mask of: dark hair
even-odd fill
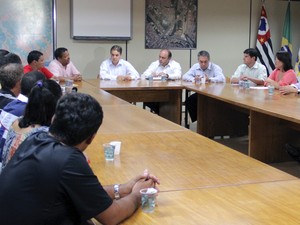
[[[0,49],[0,57],[3,56],[7,55],[9,52],[8,50],[4,49]]]
[[[38,71],[32,71],[27,73],[23,76],[23,77],[21,81],[21,94],[28,96],[31,90],[35,85],[37,81],[42,80],[40,81],[45,81],[46,79],[44,74]]]
[[[97,131],[102,123],[103,117],[103,113],[101,105],[94,98],[87,94],[79,93],[71,93],[63,96],[59,101],[57,105],[54,118],[50,127],[49,132],[60,141],[67,145],[72,146],[76,145],[80,143],[88,138],[92,137]]]
[[[276,53],[276,58],[283,63],[283,69],[284,71],[288,71],[289,69],[293,69],[292,63],[291,60],[291,56],[289,52],[284,51],[280,51]]]
[[[17,83],[18,82],[22,79],[23,73],[23,68],[22,64],[16,63],[8,63],[10,64],[6,64],[0,67],[0,81],[2,89],[4,88],[11,89],[15,87]]]
[[[35,50],[32,51],[28,54],[27,59],[28,64],[31,64],[34,60],[36,61],[40,60],[39,59],[43,54],[42,52]]]
[[[12,53],[9,52],[9,53],[1,55],[0,53],[0,67],[6,65],[10,63],[15,63],[22,64],[21,58],[16,54]]]
[[[59,47],[61,48],[57,48],[54,53],[54,57],[57,59],[62,57],[64,52],[68,51],[68,49],[63,47]]]
[[[54,114],[57,101],[61,97],[62,93],[60,85],[53,80],[47,80],[45,81],[38,81],[35,87],[33,87],[28,97],[28,102],[25,109],[24,116],[20,119],[19,124],[19,128],[25,128],[33,124],[38,124],[42,126],[50,126],[52,118]]]
[[[208,58],[209,61],[210,59],[210,55],[208,51],[202,50],[203,51],[199,51],[199,54],[198,52],[197,57],[203,56]]]
[[[257,60],[258,54],[257,50],[253,48],[249,48],[247,49],[242,53],[247,54],[251,57],[255,57],[255,62]]]
[[[114,50],[120,53],[121,56],[122,54],[122,47],[118,45],[113,45],[110,50],[110,53]]]

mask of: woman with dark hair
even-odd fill
[[[23,116],[13,122],[8,132],[6,141],[5,142],[2,153],[2,170],[14,154],[18,147],[25,139],[27,137],[35,133],[42,131],[48,131],[48,127],[50,126],[52,118],[54,114],[57,101],[62,95],[61,87],[53,80],[48,80],[44,81],[38,81],[35,87],[33,87],[28,97],[28,102]]]
[[[280,51],[276,53],[275,65],[275,69],[266,80],[265,82],[265,86],[271,85],[275,87],[277,90],[281,86],[286,86],[292,84],[297,83],[297,77],[293,69],[291,62],[291,58],[289,53],[284,51]]]

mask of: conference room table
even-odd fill
[[[87,79],[84,81],[93,85],[93,86],[97,86],[101,89],[106,91],[128,102],[159,102],[159,115],[177,124],[181,124],[181,115],[182,95],[182,91],[183,87],[180,81],[168,81],[164,82],[158,81],[138,80],[129,81],[117,81],[94,79]]]
[[[88,147],[85,152],[90,162],[90,166],[103,185],[119,183],[123,183],[147,169],[160,179],[159,192],[157,199],[157,206],[152,214],[143,213],[140,207],[135,214],[121,223],[124,224],[214,224],[299,224],[300,218],[300,199],[299,179],[264,163],[227,147],[178,125],[168,120],[126,102],[98,88],[93,87],[90,83],[83,81],[78,87],[80,92],[89,93],[102,103],[104,114],[104,121],[93,141]],[[121,153],[115,157],[114,161],[105,161],[102,144],[113,141],[121,141]]]
[[[190,84],[184,86],[189,90],[198,93],[198,109],[197,132],[208,137],[228,135],[231,136],[244,134],[248,134],[249,140],[248,155],[263,162],[269,163],[290,160],[290,158],[283,149],[284,144],[295,140],[299,134],[300,124],[300,97],[294,94],[286,95],[280,94],[278,90],[275,90],[274,95],[269,95],[268,90],[264,87],[254,87],[245,89],[237,85],[233,85],[228,83],[209,83],[211,84],[199,85]]]

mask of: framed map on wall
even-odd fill
[[[30,51],[35,50],[41,51],[44,55],[46,64],[50,62],[53,58],[54,44],[54,26],[55,0],[0,0],[1,7],[0,8],[0,48],[17,54],[21,57],[23,64],[27,64],[27,56]]]
[[[167,48],[174,49],[178,48],[187,49],[195,49],[197,42],[197,4],[198,0],[165,0],[163,1],[159,0],[146,0],[146,7],[145,12],[146,16],[145,25],[145,48],[152,49],[156,49]]]

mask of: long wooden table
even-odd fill
[[[124,81],[116,81],[93,79],[89,79],[85,81],[93,85],[98,84],[99,88],[108,92],[128,102],[159,102],[160,112],[159,110],[159,115],[177,124],[181,124],[181,115],[182,93],[183,86],[182,86],[180,81],[172,81],[168,82],[154,81],[151,82],[146,80]]]
[[[91,166],[96,174],[103,183],[108,184],[117,182],[123,183],[138,173],[147,169],[161,178],[160,191],[182,190],[209,187],[214,187],[263,182],[271,182],[285,180],[298,179],[293,176],[265,164],[191,131],[175,131],[163,132],[159,131],[153,132],[137,132],[109,134],[102,134],[100,127],[99,135],[88,148],[86,152],[91,159]],[[122,142],[121,153],[114,162],[105,162],[102,146],[103,144],[115,140]]]
[[[191,190],[164,192],[159,193],[157,200],[157,206],[154,213],[150,214],[143,213],[141,209],[128,220],[122,224],[134,225],[152,225],[171,224],[198,225],[200,224],[209,225],[281,225],[285,224],[292,225],[298,225],[300,220],[300,189],[299,191],[300,180],[295,180],[291,181],[283,181],[232,186]]]
[[[198,86],[194,85],[186,86],[187,89],[194,91],[198,93],[198,114],[197,129],[198,133],[209,137],[217,135],[233,135],[240,134],[240,132],[249,134],[249,142],[248,155],[264,162],[276,162],[290,160],[290,158],[283,149],[284,144],[293,140],[299,133],[295,131],[300,129],[300,98],[293,95],[283,95],[276,91],[273,95],[269,95],[267,89],[244,89],[238,86],[229,84],[219,84],[216,83],[203,86]]]
[[[85,150],[90,160],[90,165],[102,184],[123,183],[147,168],[161,179],[160,192],[157,199],[157,206],[154,213],[150,214],[143,213],[141,209],[121,224],[137,224],[141,225],[160,224],[275,224],[299,224],[300,218],[299,190],[300,180],[295,177],[276,169],[257,160],[215,142],[210,139],[195,133],[160,117],[121,101],[117,98],[91,88],[85,81],[79,85],[79,90],[91,94],[97,99],[103,101],[104,122],[91,145]],[[112,162],[105,162],[102,144],[114,140],[122,141],[121,154]],[[235,103],[240,111],[245,112],[244,108]],[[107,101],[111,97],[113,102]]]

